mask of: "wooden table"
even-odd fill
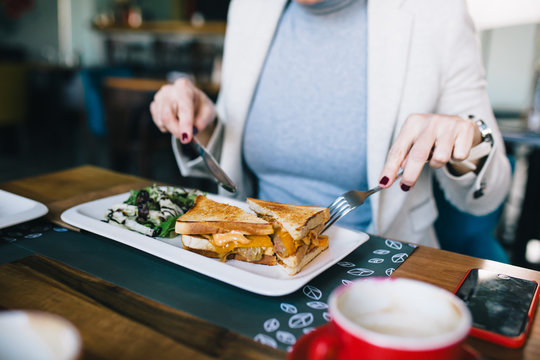
[[[141,358],[238,359],[285,359],[287,353],[259,344],[251,339],[139,295],[63,264],[39,255],[32,255],[0,266],[0,308],[13,309],[20,308],[42,310],[58,314],[70,320],[81,332],[84,349],[83,358]],[[56,223],[64,225],[60,219],[61,211],[80,203],[152,184],[150,180],[118,173],[90,166],[76,168],[0,184],[1,189],[40,201],[49,207],[47,218]],[[477,267],[494,270],[516,276],[540,281],[540,272],[421,246],[391,276],[412,278],[428,282],[449,290],[454,289],[467,269]],[[503,359],[540,359],[540,324],[536,318],[526,345],[520,349],[509,349],[471,338],[467,342],[486,358]]]

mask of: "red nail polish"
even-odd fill
[[[400,186],[403,191],[406,192],[410,190],[411,186],[405,184],[401,184],[401,186]]]
[[[182,133],[181,138],[183,142],[187,141],[188,137],[188,134],[186,133]]]
[[[387,185],[389,181],[389,178],[387,176],[383,176],[380,180],[380,182],[379,183],[384,186],[385,185]]]

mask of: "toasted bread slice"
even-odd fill
[[[327,208],[323,207],[306,206],[285,204],[249,198],[248,197],[247,201],[251,209],[264,219],[272,223],[274,228],[274,233],[272,237],[276,253],[278,264],[290,275],[294,275],[300,272],[304,267],[321,253],[328,248],[328,237],[319,234],[329,217],[329,212]]]
[[[234,231],[249,235],[268,235],[273,233],[273,228],[271,224],[255,215],[247,212],[235,206],[221,203],[212,200],[200,194],[195,200],[193,207],[177,219],[175,226],[176,233],[181,234],[213,234]]]
[[[329,218],[329,213],[328,208],[324,207],[307,206],[286,204],[279,203],[251,198],[247,198],[247,202],[251,209],[259,215],[267,219],[273,219],[279,222],[295,241],[301,240],[308,235],[309,231],[326,222]]]
[[[255,248],[259,251],[259,255],[255,258],[251,258],[245,253],[238,249],[234,249],[234,251],[228,252],[222,252],[213,245],[210,241],[203,237],[198,235],[182,235],[181,239],[184,249],[191,251],[210,258],[218,258],[223,261],[228,260],[236,260],[267,265],[276,265],[277,263],[273,247],[265,247]]]
[[[290,275],[294,275],[301,271],[306,265],[314,259],[321,253],[329,247],[326,243],[326,246],[319,246],[311,247],[307,245],[304,245],[299,248],[295,255],[286,257],[283,257],[276,253],[278,264]]]

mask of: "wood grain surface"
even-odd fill
[[[69,228],[73,230],[79,230],[60,220],[62,212],[76,205],[89,201],[121,193],[127,192],[132,189],[139,189],[157,182],[154,181],[89,165],[78,167],[57,172],[1,183],[0,189],[14,193],[40,202],[46,205],[49,210],[46,218],[55,223]]]
[[[419,247],[406,262],[405,262],[391,276],[410,278],[427,282],[443,288],[453,293],[469,269],[474,268],[480,268],[506,274],[512,276],[536,281],[540,283],[540,272],[510,265],[458,254],[443,250],[426,247]],[[467,343],[482,354],[487,359],[540,359],[540,328],[539,313],[537,309],[528,340],[523,348],[511,349],[481,340],[469,337]]]
[[[121,358],[146,359],[150,358],[203,359],[286,359],[286,353],[262,345],[248,338],[146,298],[50,259],[38,255],[34,255],[18,261],[0,266],[0,309],[31,309],[49,311],[63,316],[75,324],[82,334],[84,345],[83,358]],[[91,166],[83,166],[76,168],[39,176],[2,183],[0,188],[44,203],[49,209],[48,219],[65,226],[59,216],[65,210],[78,204],[150,185],[153,181]],[[420,246],[391,276],[418,279],[453,291],[469,268],[484,268],[540,282],[540,272]],[[524,347],[519,349],[510,349],[479,340],[470,338],[467,343],[481,353],[485,359],[520,359],[533,360],[540,359],[540,326],[537,310],[530,335]]]
[[[80,331],[83,342],[83,359],[246,359],[285,359],[285,352],[265,346],[250,339],[138,295],[80,271],[39,255],[33,255],[24,259],[0,266],[0,309],[28,309],[45,311],[57,314],[71,321]]]

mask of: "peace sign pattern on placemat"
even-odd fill
[[[41,220],[37,220],[0,230],[0,243],[11,243],[52,258],[157,301],[252,338],[271,347],[289,350],[300,337],[317,327],[326,324],[330,319],[327,303],[330,293],[339,286],[346,285],[355,280],[375,276],[390,276],[396,268],[404,262],[415,249],[415,245],[373,236],[341,261],[318,276],[300,289],[289,295],[276,297],[263,296],[245,291],[208,277],[190,271],[114,241],[89,233],[77,233]],[[155,283],[160,283],[162,287],[156,287]]]
[[[260,319],[259,332],[252,337],[257,341],[272,347],[289,350],[299,337],[326,323],[331,320],[328,310],[327,300],[333,290],[342,285],[346,286],[355,280],[375,276],[390,276],[396,268],[404,262],[414,250],[416,246],[412,244],[408,244],[371,235],[369,240],[344,259],[317,277],[293,294],[276,299],[268,298],[268,302],[274,300],[275,312],[273,317]]]

